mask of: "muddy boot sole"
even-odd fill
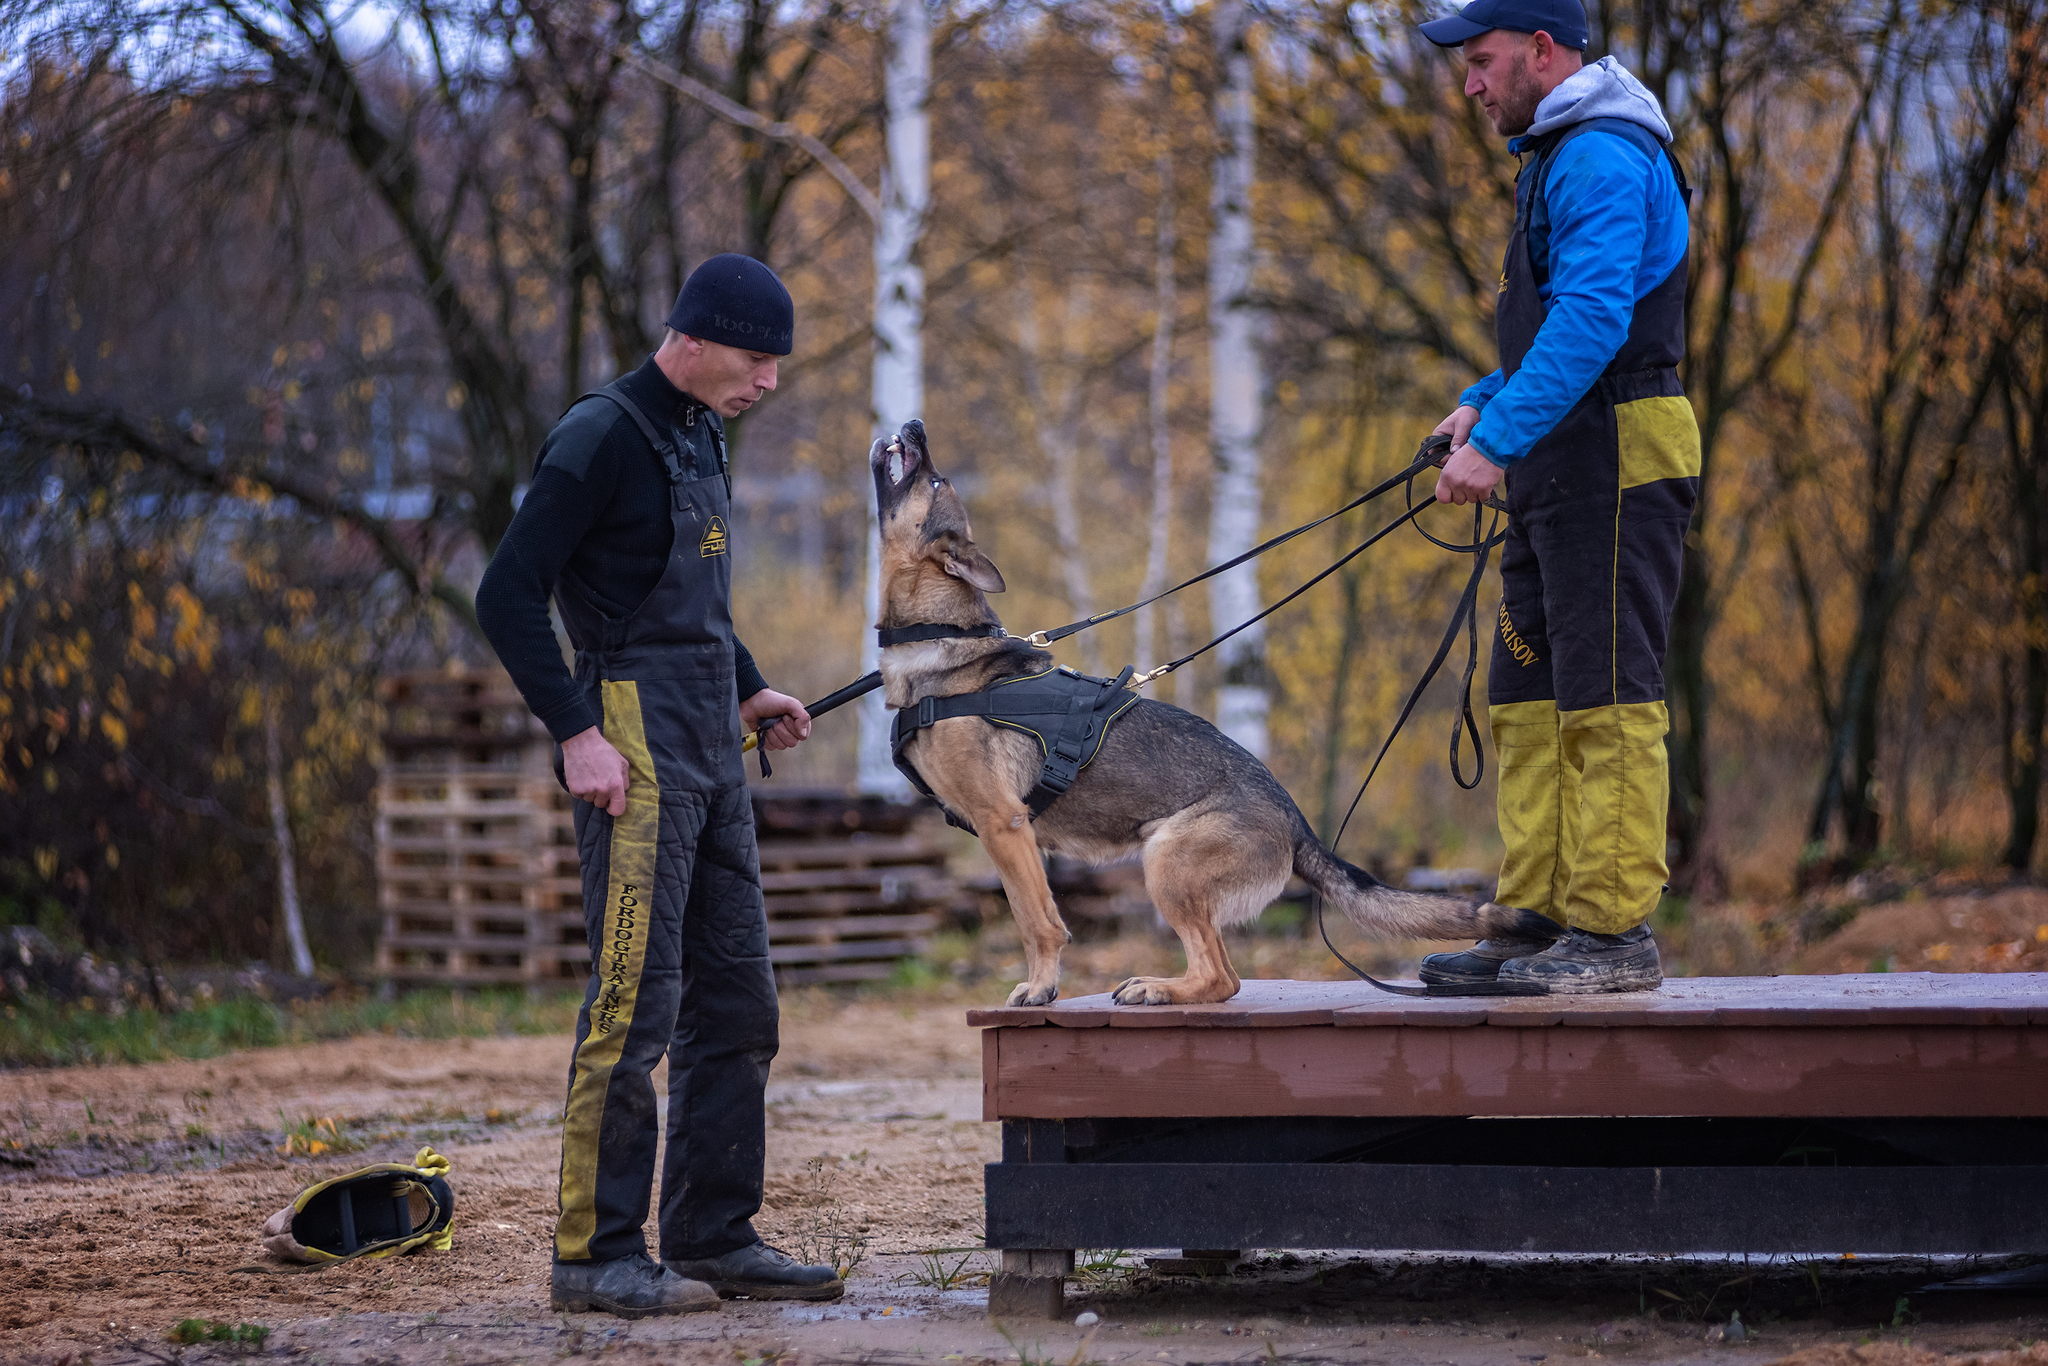
[[[592,1294],[566,1294],[551,1292],[551,1308],[558,1312],[599,1312],[630,1320],[718,1310],[720,1300],[694,1301],[682,1304],[645,1307],[626,1306]]]

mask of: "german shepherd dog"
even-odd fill
[[[1364,931],[1389,938],[1475,939],[1494,934],[1544,940],[1557,934],[1555,923],[1530,911],[1390,888],[1320,844],[1284,788],[1257,759],[1197,715],[1145,698],[1121,715],[1075,783],[1033,822],[1023,799],[1035,784],[1043,756],[1034,737],[969,716],[944,719],[917,734],[904,753],[943,804],[975,829],[999,871],[1026,948],[1028,977],[1007,998],[1010,1006],[1047,1004],[1058,996],[1060,954],[1069,937],[1048,887],[1041,849],[1099,864],[1141,858],[1149,897],[1182,941],[1187,971],[1177,978],[1133,977],[1116,986],[1113,999],[1124,1006],[1222,1002],[1240,986],[1218,931],[1254,919],[1296,873]],[[986,596],[1006,590],[1002,574],[975,546],[963,500],[932,463],[923,424],[912,419],[893,440],[876,439],[869,456],[880,512],[881,629],[928,622],[969,627],[998,624]],[[887,707],[902,710],[925,697],[963,694],[1053,667],[1052,656],[1021,638],[982,635],[884,647],[879,658]]]

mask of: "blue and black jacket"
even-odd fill
[[[1499,369],[1464,391],[1459,400],[1483,413],[1469,440],[1477,450],[1504,468],[1523,458],[1582,399],[1628,338],[1634,307],[1684,260],[1688,241],[1687,199],[1669,165],[1648,140],[1631,138],[1608,124],[1561,143],[1543,175],[1544,217],[1531,222],[1529,249],[1545,310],[1544,322],[1517,371],[1506,378]],[[1509,144],[1518,155],[1549,135],[1588,121],[1626,120],[1666,144],[1672,135],[1656,98],[1610,56],[1568,78],[1538,106],[1536,124]]]

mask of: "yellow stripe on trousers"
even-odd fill
[[[602,685],[605,736],[629,763],[629,782],[625,812],[613,820],[608,863],[609,881],[602,941],[593,965],[600,987],[590,1007],[590,1029],[576,1052],[568,1102],[565,1111],[556,1252],[561,1261],[588,1260],[595,1229],[595,1194],[603,1116],[611,1079],[633,1020],[653,907],[660,794],[646,739],[635,682],[606,680]]]

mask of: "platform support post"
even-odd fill
[[[991,1277],[988,1310],[990,1318],[1033,1318],[1050,1319],[1063,1317],[1064,1280],[1074,1271],[1074,1252],[1070,1249],[1002,1249],[1000,1269]]]

